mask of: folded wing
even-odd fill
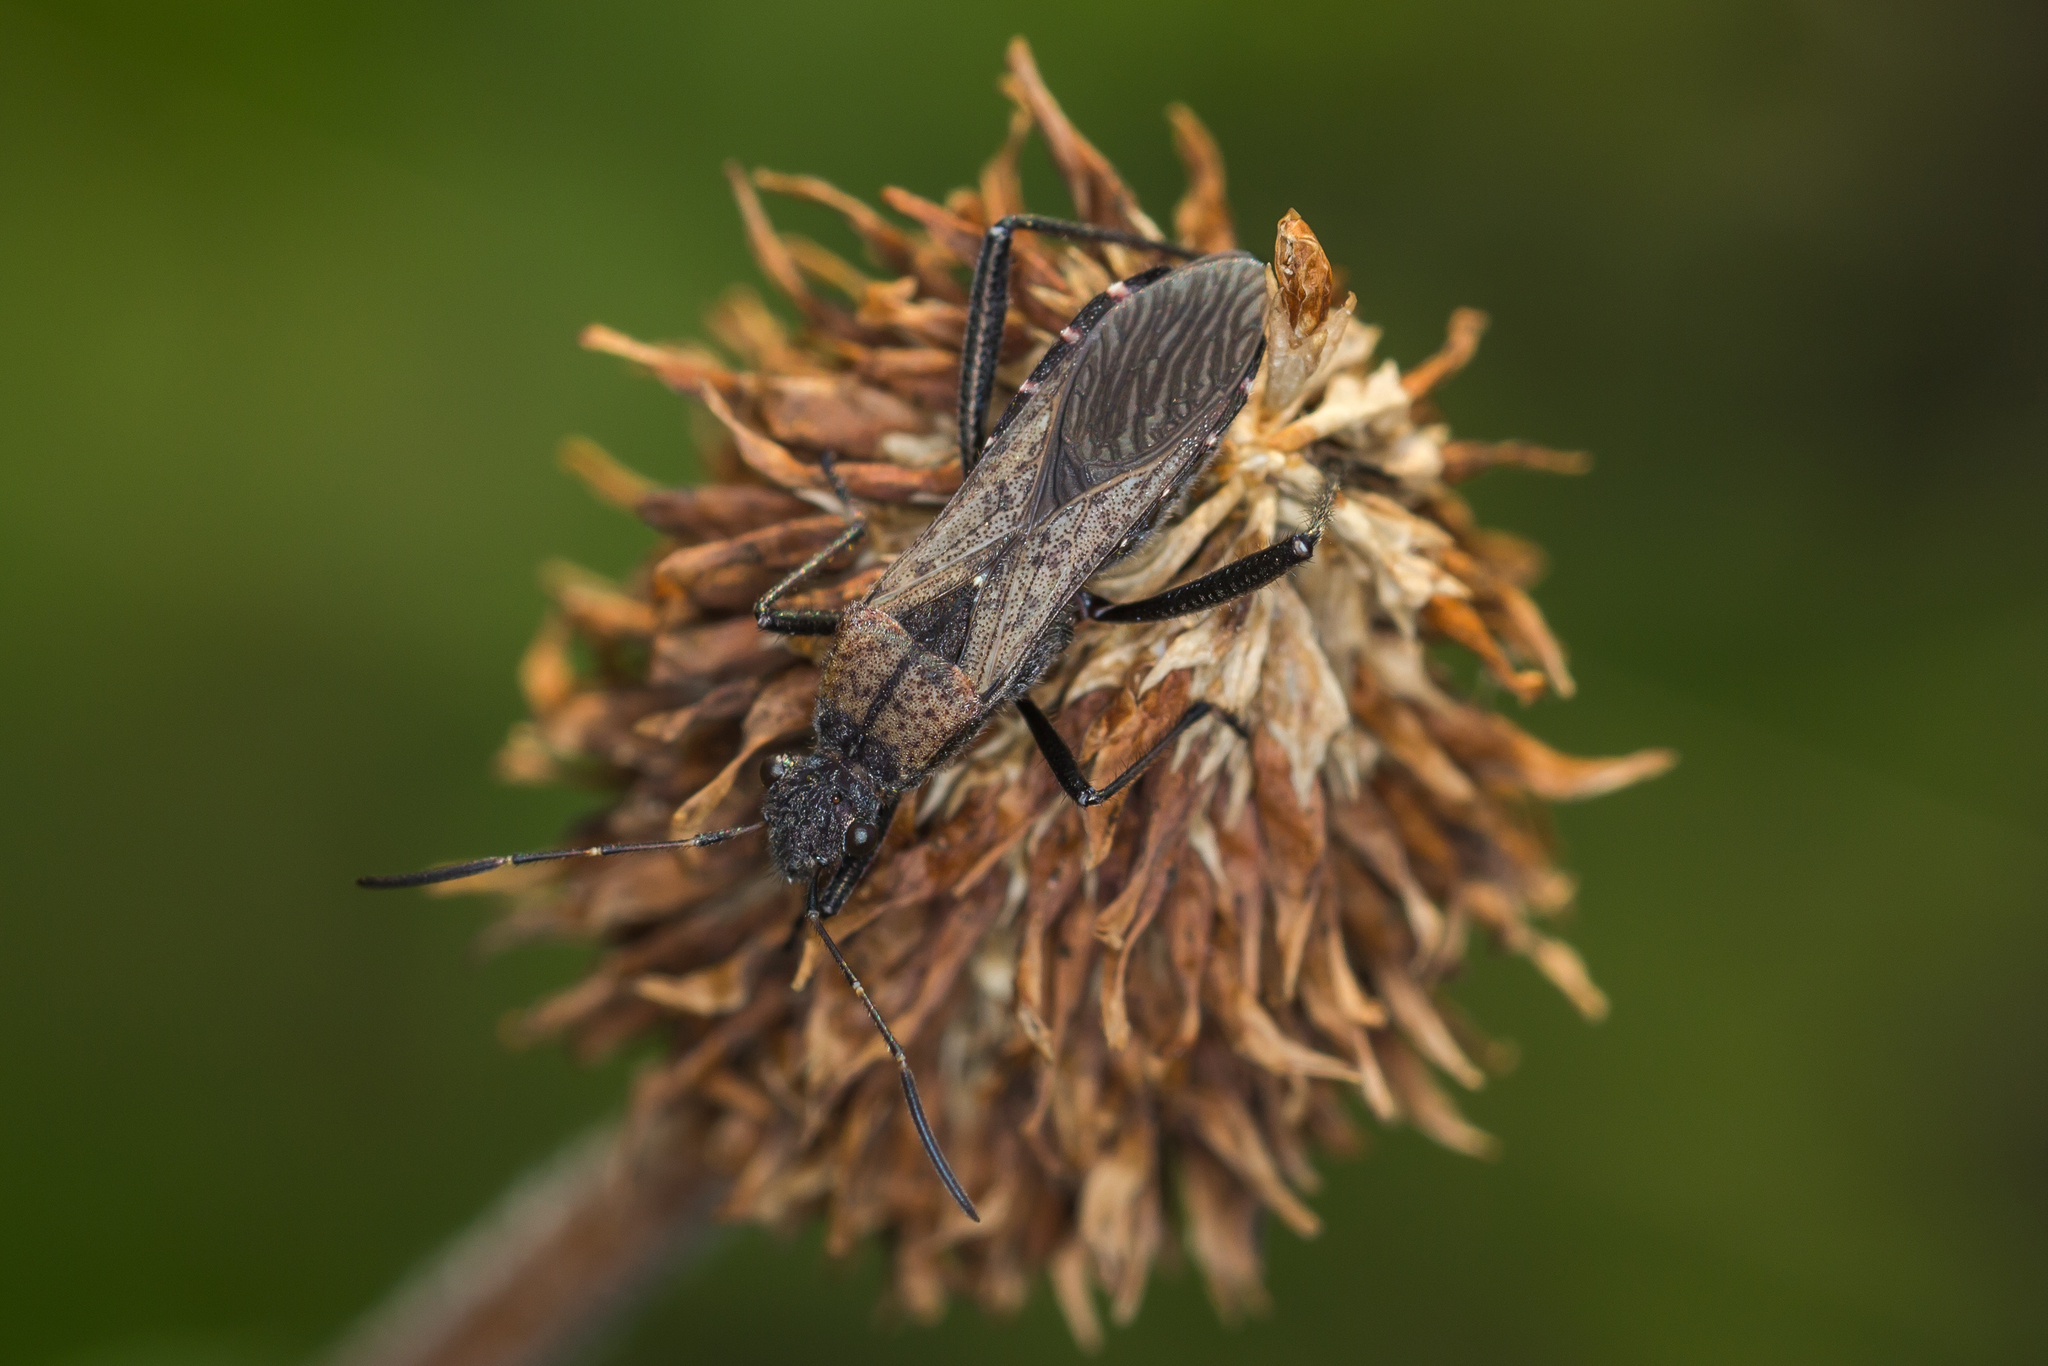
[[[1263,351],[1264,267],[1246,253],[1230,253],[1201,259],[1135,289],[1112,287],[1077,318],[1075,340],[1057,343],[1006,413],[970,477],[918,541],[892,565],[868,598],[966,671],[987,700],[1009,695],[1036,644],[1090,577],[1128,551],[1201,469],[1244,400]]]

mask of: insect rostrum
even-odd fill
[[[722,478],[701,490],[660,490],[585,445],[571,455],[592,486],[670,538],[632,586],[556,571],[556,611],[520,670],[535,720],[507,746],[507,774],[547,782],[594,760],[622,786],[588,843],[639,850],[475,879],[520,899],[502,936],[578,932],[609,946],[594,976],[531,1014],[529,1033],[565,1033],[588,1053],[652,1034],[667,1052],[635,1090],[636,1161],[703,1164],[731,1175],[726,1215],[778,1224],[822,1214],[830,1249],[889,1234],[900,1302],[925,1316],[953,1289],[1011,1308],[1043,1268],[1080,1339],[1097,1335],[1093,1286],[1127,1319],[1169,1232],[1178,1233],[1225,1313],[1259,1303],[1258,1226],[1268,1216],[1310,1234],[1308,1144],[1342,1151],[1353,1126],[1343,1096],[1467,1152],[1489,1148],[1434,1080],[1479,1085],[1490,1048],[1440,995],[1476,935],[1529,959],[1592,1015],[1604,1004],[1573,953],[1543,927],[1571,901],[1535,804],[1610,790],[1665,767],[1661,751],[1595,762],[1559,756],[1465,694],[1426,649],[1456,645],[1507,695],[1571,691],[1565,660],[1525,590],[1539,561],[1527,545],[1478,527],[1452,485],[1489,464],[1566,465],[1557,452],[1449,440],[1433,393],[1471,357],[1479,320],[1460,313],[1444,350],[1407,373],[1380,361],[1307,225],[1283,219],[1268,267],[1233,248],[1214,145],[1183,110],[1175,130],[1193,172],[1170,252],[1103,157],[1067,123],[1021,47],[1012,50],[1013,135],[974,189],[939,202],[887,191],[908,228],[815,179],[734,174],[757,259],[804,320],[792,335],[751,297],[729,298],[712,322],[731,357],[592,330],[586,344],[632,358],[710,413]],[[1032,128],[1042,132],[1090,235],[993,231],[1021,213],[1016,149]],[[775,229],[755,195],[764,187],[840,211],[888,279]],[[982,1218],[970,1224],[929,1169],[941,1141]],[[902,1123],[912,1058],[930,1111]],[[814,980],[838,964],[866,985],[858,997]],[[793,978],[786,949],[799,914],[813,929]]]

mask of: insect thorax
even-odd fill
[[[816,721],[819,747],[836,751],[872,775],[882,789],[897,793],[915,785],[978,730],[987,711],[971,680],[955,666],[920,645],[896,619],[864,602],[847,608],[821,681]]]

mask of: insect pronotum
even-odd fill
[[[1194,702],[1158,743],[1106,786],[1091,786],[1067,745],[1027,693],[1066,648],[1076,621],[1149,622],[1200,612],[1261,588],[1311,557],[1321,534],[1321,513],[1304,530],[1187,583],[1134,603],[1106,604],[1085,591],[1087,581],[1126,554],[1169,512],[1208,462],[1250,392],[1264,353],[1265,267],[1247,252],[1203,254],[1114,230],[1021,214],[1000,220],[985,233],[972,283],[960,378],[959,435],[964,482],[915,543],[892,563],[865,598],[837,612],[780,609],[776,603],[867,530],[826,455],[820,463],[849,513],[843,533],[761,597],[755,613],[763,631],[834,636],[817,696],[813,750],[764,765],[763,822],[681,839],[508,855],[360,882],[369,887],[405,887],[450,880],[513,864],[711,845],[766,826],[771,859],[785,878],[806,884],[804,916],[889,1045],[917,1134],[941,1180],[969,1218],[979,1217],[932,1134],[907,1056],[824,923],[843,908],[874,862],[900,800],[969,745],[1003,706],[1017,706],[1064,793],[1083,808],[1108,800],[1134,782],[1180,735],[1215,710]],[[984,441],[982,437],[1006,315],[1012,235],[1019,230],[1138,247],[1185,259],[1112,284],[1065,326]]]

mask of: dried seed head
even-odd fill
[[[1316,557],[1289,579],[1204,615],[1139,627],[1085,623],[1036,694],[1097,782],[1121,770],[1198,698],[1245,719],[1250,736],[1204,724],[1120,798],[1082,813],[1064,799],[1017,718],[1007,715],[900,807],[875,872],[835,924],[842,944],[918,1065],[933,1123],[984,1218],[968,1225],[926,1167],[863,1009],[788,931],[798,907],[757,833],[715,847],[492,874],[516,905],[495,938],[586,935],[605,947],[593,974],[527,1014],[521,1036],[564,1036],[586,1056],[652,1037],[664,1049],[633,1097],[643,1143],[728,1179],[723,1215],[780,1226],[821,1219],[833,1252],[887,1234],[901,1306],[929,1318],[955,1293],[1013,1310],[1042,1271],[1084,1347],[1137,1313],[1153,1266],[1171,1238],[1185,1245],[1224,1316],[1264,1307],[1259,1247],[1265,1219],[1314,1235],[1312,1150],[1351,1151],[1361,1115],[1481,1156],[1495,1143],[1461,1119],[1446,1087],[1476,1088],[1503,1054],[1446,1001],[1442,985],[1477,941],[1525,957],[1591,1019],[1606,1009],[1578,956],[1547,930],[1572,894],[1552,860],[1540,803],[1601,794],[1669,767],[1663,750],[1598,761],[1558,755],[1476,698],[1430,647],[1448,642],[1511,697],[1572,690],[1563,654],[1526,589],[1541,559],[1526,543],[1479,528],[1452,485],[1493,463],[1565,470],[1575,458],[1517,444],[1455,443],[1422,400],[1472,358],[1484,316],[1461,310],[1443,350],[1409,372],[1381,359],[1312,231],[1291,211],[1277,228],[1261,383],[1179,516],[1091,585],[1111,600],[1150,594],[1323,518]],[[729,295],[710,323],[721,348],[651,345],[593,326],[584,344],[640,365],[703,408],[714,483],[662,490],[583,441],[563,458],[607,502],[636,511],[665,541],[625,585],[557,567],[545,579],[555,606],[519,670],[533,719],[514,730],[502,767],[517,782],[604,773],[617,795],[590,833],[621,842],[752,822],[764,804],[762,759],[803,747],[826,640],[774,638],[755,629],[754,597],[831,540],[843,511],[818,462],[828,448],[873,534],[791,607],[831,608],[859,599],[959,483],[952,419],[967,275],[987,222],[1023,207],[1015,155],[1036,128],[1083,215],[1102,225],[1156,232],[1107,159],[1066,120],[1020,41],[1009,49],[1010,135],[972,188],[936,201],[890,189],[891,217],[813,177],[727,170],[760,270],[801,321],[793,331],[749,293]],[[1150,262],[1142,252],[1084,247],[1019,236],[998,403],[1093,292]],[[1171,114],[1191,185],[1173,220],[1182,239],[1212,251],[1233,245],[1220,156],[1192,113]],[[777,228],[762,191],[834,209],[883,278]],[[772,769],[774,804],[819,800],[802,764]],[[821,837],[775,861],[832,858]]]

